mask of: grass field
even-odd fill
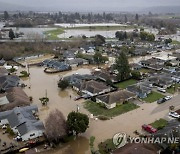
[[[116,84],[116,86],[120,88],[125,89],[130,85],[132,85],[136,83],[136,80],[132,79],[130,79],[125,81],[124,81]]]
[[[175,84],[174,87],[172,85],[169,89],[168,87],[166,91],[171,94],[174,94],[177,90],[179,86],[180,88],[180,84]]]
[[[58,34],[59,35],[64,33],[64,30],[60,28],[57,29],[48,31],[45,32],[45,34],[47,37],[47,39],[54,40],[59,40]]]
[[[127,112],[138,108],[138,106],[132,103],[129,103],[129,102],[125,104],[119,105],[118,104],[115,108],[111,109],[107,109],[99,104],[95,102],[90,101],[86,101],[84,104],[85,109],[86,109],[91,113],[96,116],[102,115],[105,116],[110,117],[114,117]]]
[[[158,120],[157,120],[154,122],[150,124],[152,126],[157,129],[161,129],[165,127],[165,125],[166,127],[168,123],[169,122],[164,119],[160,119]]]
[[[154,102],[160,99],[161,98],[165,97],[165,96],[157,92],[152,91],[152,93],[148,95],[149,96],[141,100],[148,102],[149,103],[150,103]]]

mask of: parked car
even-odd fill
[[[163,93],[166,93],[166,89],[158,87],[157,90]]]
[[[142,129],[150,133],[154,133],[157,132],[157,129],[154,128],[150,125],[148,125],[144,124],[143,126],[142,124]]]
[[[171,96],[166,96],[165,98],[167,101],[171,99],[173,97]]]
[[[161,104],[167,101],[165,98],[161,98],[156,102],[159,104]]]
[[[180,116],[177,112],[171,111],[170,113],[169,111],[169,116],[170,116],[174,118],[180,118]]]

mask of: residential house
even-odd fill
[[[5,91],[10,88],[15,87],[17,87],[18,86],[20,82],[20,78],[18,76],[14,75],[6,75],[4,76],[0,76],[0,89],[1,91]]]
[[[118,82],[117,77],[115,74],[111,74],[107,71],[106,70],[103,70],[99,71],[95,71],[91,73],[97,78],[101,80],[106,82],[107,81],[109,80],[110,81],[113,83]]]
[[[109,86],[108,86],[102,82],[94,81],[95,80],[92,80],[88,81],[84,81],[81,85],[80,90],[81,92],[90,96],[95,96],[106,93],[106,92],[110,92],[112,88]]]
[[[9,74],[8,70],[6,68],[2,67],[0,67],[0,77],[3,76],[5,76]]]
[[[169,76],[166,74],[155,74],[155,75],[148,78],[148,81],[152,83],[154,87],[155,86],[163,88],[166,88],[164,89],[171,87],[173,83],[173,78],[172,80],[171,76]]]
[[[75,59],[75,52],[70,50],[65,50],[67,51],[63,51],[63,59],[65,59],[70,60]]]
[[[7,62],[3,59],[1,59],[0,62],[0,66],[2,66]]]
[[[132,70],[140,70],[142,67],[143,66],[137,63],[131,63],[130,66]]]
[[[70,65],[72,67],[76,67],[80,65],[85,65],[89,64],[89,61],[81,58],[76,58],[74,59],[66,60],[66,63]]]
[[[14,87],[12,88],[8,88],[10,89],[6,90],[6,92],[0,95],[0,111],[10,110],[14,108],[15,107],[20,106],[18,107],[23,106],[27,106],[31,104],[29,103],[31,103],[29,98],[26,94],[22,89],[23,88],[18,87]]]
[[[109,109],[116,107],[117,104],[121,104],[128,101],[133,99],[136,98],[136,95],[133,93],[126,90],[121,90],[113,92],[107,94],[101,95],[96,97],[96,102],[105,104],[105,106]]]
[[[78,91],[79,93],[82,84],[84,80],[85,81],[93,80],[97,79],[93,76],[88,74],[82,75],[78,74],[74,74],[70,76],[68,76],[63,78],[63,80],[67,80],[74,90]]]
[[[140,83],[136,83],[138,84],[131,85],[127,87],[127,90],[135,94],[140,98],[146,98],[148,95],[149,94],[152,92],[152,88],[146,86]]]
[[[46,59],[48,60],[44,60],[43,63],[44,66],[55,69],[59,71],[66,71],[71,69],[70,65],[65,63],[66,62],[55,61],[57,60],[52,60]]]
[[[0,125],[9,124],[10,128],[12,129],[14,133],[16,133],[21,137],[23,141],[27,141],[27,140],[36,138],[42,136],[43,136],[44,131],[44,127],[43,123],[39,120],[36,119],[38,119],[36,115],[37,115],[38,110],[37,106],[33,105],[34,106],[19,107],[15,107],[14,109],[3,112],[0,112]]]

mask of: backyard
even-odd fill
[[[167,88],[167,92],[171,94],[174,94],[180,86],[180,84],[176,84],[174,85],[169,88]]]
[[[136,83],[137,81],[133,79],[129,79],[129,80],[124,81],[116,84],[117,87],[122,89],[126,89],[129,85],[132,85]]]
[[[161,119],[157,120],[154,122],[150,124],[152,126],[157,129],[161,129],[165,127],[166,125],[167,127],[168,122],[164,119]]]
[[[152,93],[148,95],[148,97],[142,99],[142,100],[147,102],[150,103],[154,102],[160,99],[161,98],[165,97],[165,96],[157,92],[152,91]]]
[[[86,101],[84,104],[85,109],[86,109],[95,116],[99,116],[100,115],[110,117],[114,117],[122,114],[127,112],[138,108],[138,106],[132,103],[127,102],[127,103],[121,105],[117,105],[115,108],[111,109],[107,109],[103,106],[102,105],[95,102],[90,101]]]

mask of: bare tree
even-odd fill
[[[45,132],[48,139],[52,141],[57,141],[61,138],[65,136],[67,133],[67,128],[65,119],[62,113],[57,109],[56,109],[52,111],[51,111],[48,117],[45,122]]]

